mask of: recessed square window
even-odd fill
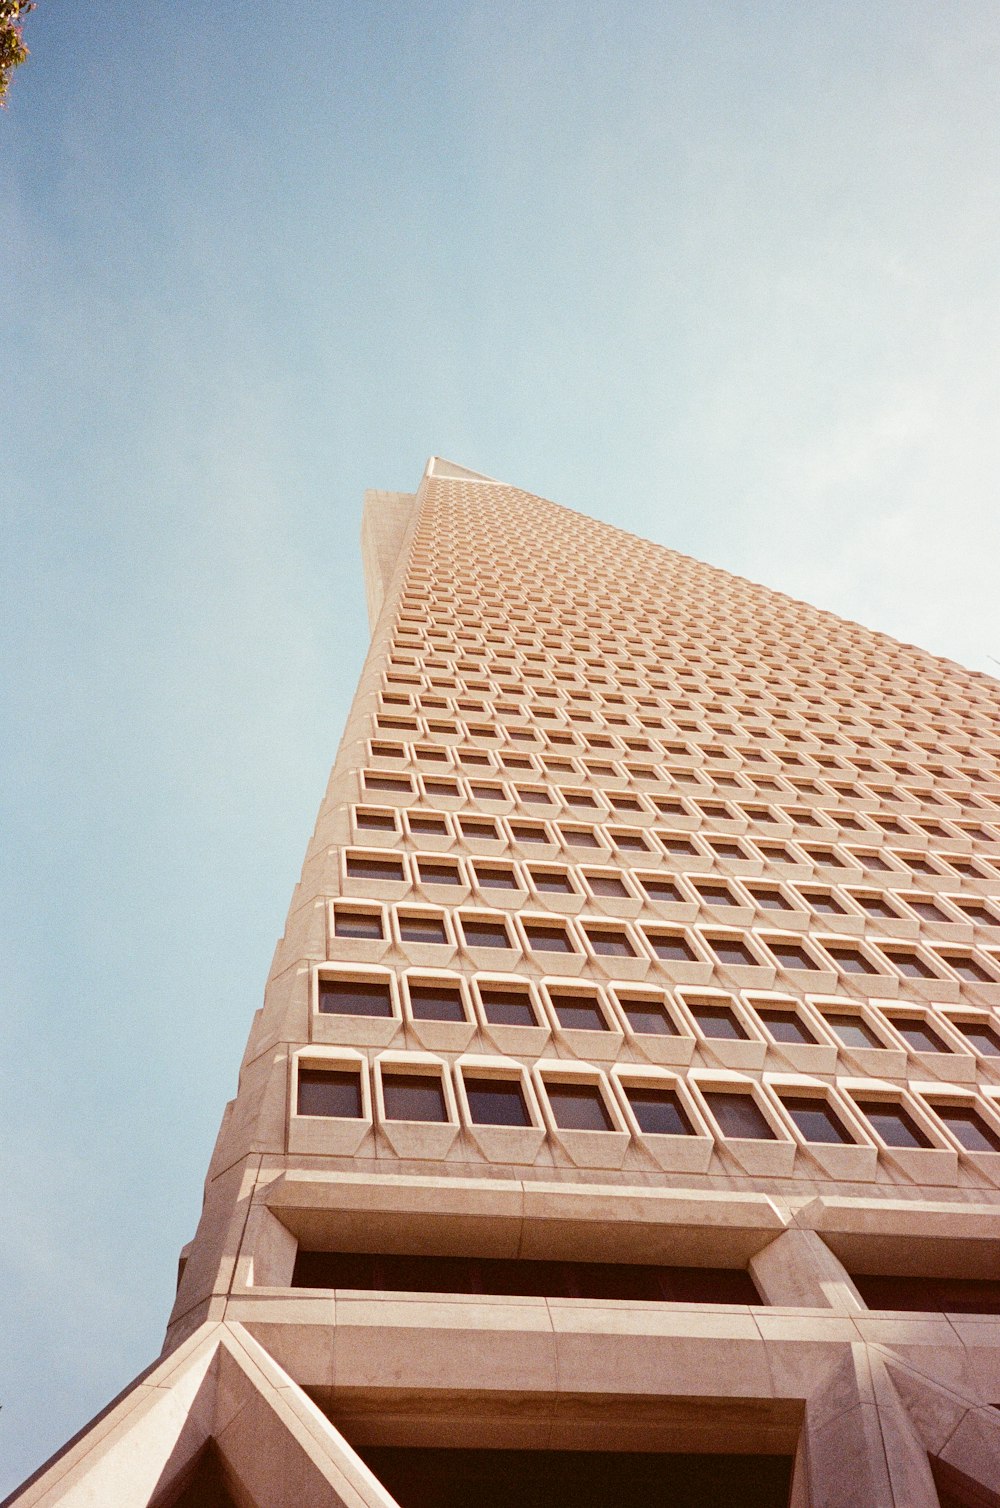
[[[411,942],[435,944],[445,944],[448,940],[443,918],[431,915],[399,913],[397,919],[400,936],[404,942]]]
[[[619,994],[617,998],[632,1031],[638,1035],[649,1035],[670,1036],[677,1035],[677,1028],[662,1002],[655,999],[645,999]]]
[[[355,911],[336,906],[334,916],[334,934],[338,937],[371,940],[380,940],[383,936],[382,915],[378,912]]]
[[[611,832],[609,836],[617,849],[623,852],[648,852],[648,845],[644,839],[635,833]]]
[[[972,957],[966,954],[952,953],[939,954],[964,983],[996,983],[995,977],[990,973]]]
[[[724,1004],[707,1001],[689,1000],[685,1003],[703,1033],[707,1037],[720,1040],[749,1040],[749,1035],[733,1009]]]
[[[448,832],[448,827],[444,818],[429,815],[412,813],[407,816],[408,825],[411,833],[441,836],[446,836]]]
[[[815,913],[823,915],[829,914],[833,915],[846,914],[846,908],[828,891],[809,891],[803,890],[802,894],[806,902]]]
[[[703,962],[681,934],[646,931],[646,937],[658,958],[665,961],[678,962]]]
[[[751,1094],[706,1090],[703,1095],[724,1136],[736,1139],[777,1140],[777,1135]]]
[[[647,896],[652,901],[664,903],[683,903],[685,898],[679,888],[673,881],[666,879],[660,879],[650,876],[639,876],[639,882]]]
[[[855,1097],[855,1102],[884,1142],[892,1148],[930,1148],[933,1144],[905,1107],[898,1101],[870,1099]]]
[[[487,888],[515,890],[521,887],[516,873],[512,868],[490,865],[477,864],[473,867],[476,881],[480,888]]]
[[[761,1006],[755,1006],[756,1014],[775,1041],[787,1045],[813,1044],[816,1040],[799,1015],[795,1010]]]
[[[524,844],[545,844],[550,842],[544,826],[529,823],[510,821],[510,831],[515,841]]]
[[[549,996],[559,1024],[563,1029],[605,1032],[610,1029],[609,1024],[595,997],[550,991]]]
[[[897,920],[900,914],[880,897],[864,894],[853,893],[852,898],[855,902],[867,915],[876,919]]]
[[[641,1130],[646,1133],[656,1135],[695,1135],[695,1128],[676,1090],[635,1085],[625,1085],[625,1094]]]
[[[887,1044],[881,1039],[861,1016],[848,1013],[831,1013],[825,1017],[828,1025],[844,1046],[851,1048],[871,1048],[884,1050]]]
[[[461,873],[457,865],[420,859],[418,863],[419,878],[422,884],[458,886],[462,883]]]
[[[545,1088],[556,1124],[560,1129],[583,1131],[607,1131],[612,1129],[612,1121],[599,1087],[595,1084],[555,1080],[545,1080]]]
[[[995,914],[982,902],[957,899],[955,903],[967,919],[975,923],[988,926],[999,926],[1000,922]],[[925,918],[928,919],[951,920],[940,913],[937,918]],[[913,907],[914,903],[910,900],[909,904]]]
[[[394,882],[402,882],[404,878],[404,869],[401,861],[388,858],[379,858],[355,855],[348,855],[346,862],[346,871],[349,878],[358,878]]]
[[[332,978],[321,978],[318,982],[318,1008],[321,1013],[383,1018],[391,1017],[393,1013],[390,986],[387,979],[354,980],[340,977]]]
[[[702,884],[696,887],[699,895],[706,904],[715,907],[737,907],[743,904],[741,900],[732,893],[728,886],[717,884]]]
[[[824,944],[825,950],[838,968],[845,973],[871,975],[878,972],[874,964],[861,952],[857,949],[834,945]]]
[[[456,1022],[463,1022],[467,1019],[459,986],[443,983],[415,983],[411,981],[407,986],[412,1015],[415,1020],[432,1020]]]
[[[502,1126],[527,1127],[532,1124],[521,1085],[517,1079],[482,1077],[472,1077],[466,1073],[463,1080],[471,1121],[475,1124]]]
[[[745,966],[760,966],[760,961],[745,943],[735,938],[707,938],[708,943],[719,962],[726,966],[734,967]]]
[[[882,951],[896,970],[906,978],[916,978],[929,979],[939,977],[924,961],[917,952],[889,947],[883,945]]]
[[[563,827],[559,830],[562,838],[566,845],[572,847],[600,848],[600,843],[594,832],[588,829]]]
[[[893,1027],[915,1051],[940,1053],[953,1050],[931,1028],[921,1016],[906,1016],[894,1015],[889,1018]]]
[[[359,829],[396,832],[396,822],[394,816],[390,814],[363,809],[357,809],[355,815],[356,824]]]
[[[539,892],[561,894],[572,894],[576,893],[567,873],[560,870],[546,870],[532,869],[529,871],[534,886]]]
[[[824,967],[802,946],[796,943],[768,940],[768,948],[781,968],[792,971],[815,970]]]
[[[585,877],[590,888],[594,895],[599,897],[621,899],[630,898],[630,892],[623,882],[613,875],[586,873]]]
[[[500,919],[484,919],[462,916],[462,928],[466,944],[470,946],[489,948],[510,949],[512,945],[505,923]]]
[[[851,1144],[854,1139],[849,1133],[827,1099],[821,1096],[790,1096],[781,1098],[783,1105],[806,1142],[829,1144]]]
[[[503,841],[494,821],[484,818],[474,818],[462,817],[459,822],[460,829],[465,838],[470,839],[492,841]]]
[[[413,1074],[382,1070],[382,1096],[387,1119],[427,1122],[446,1122],[448,1118],[442,1082],[438,1074]]]
[[[486,1020],[492,1025],[539,1027],[528,990],[504,989],[479,984],[479,994]]]
[[[1000,1152],[1000,1134],[970,1105],[951,1105],[934,1103],[933,1108],[935,1113],[965,1149],[974,1152]]]
[[[356,1119],[362,1117],[362,1097],[359,1072],[355,1070],[341,1070],[300,1067],[298,1073],[297,1115]]]
[[[576,951],[573,941],[563,927],[524,922],[524,930],[529,946],[536,951],[568,954]]]
[[[636,957],[636,952],[625,930],[587,925],[584,930],[595,953],[600,956],[627,958]]]

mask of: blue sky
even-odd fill
[[[698,3],[380,4],[40,0],[0,130],[4,295],[0,488],[3,504],[3,905],[5,1085],[2,1103],[0,1490],[11,1487],[154,1356],[162,1339],[178,1249],[194,1231],[209,1152],[268,968],[366,645],[357,538],[363,488],[412,489],[435,452],[994,673],[999,655],[1000,15],[993,1]]]

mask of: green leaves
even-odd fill
[[[0,0],[0,106],[5,104],[11,73],[28,57],[28,49],[23,40],[21,23],[26,15],[35,8],[35,0]]]

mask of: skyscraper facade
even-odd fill
[[[163,1357],[11,1500],[21,1508],[99,1503],[278,1508],[659,1504],[754,1508],[924,1508],[1000,1504],[1000,712],[993,680],[523,492],[433,458],[415,494],[368,493],[362,532],[372,643],[213,1158],[198,1233],[183,1254]]]

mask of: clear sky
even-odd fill
[[[170,1306],[177,1251],[194,1231],[209,1152],[288,904],[367,641],[356,536],[364,487],[412,490],[435,452],[993,673],[1000,655],[1000,426],[1000,13],[994,0],[658,0],[612,5],[591,0],[248,4],[248,0],[40,0],[0,130],[4,295],[0,329],[4,771],[2,1203],[0,1207],[0,1491],[12,1486],[156,1355]]]

